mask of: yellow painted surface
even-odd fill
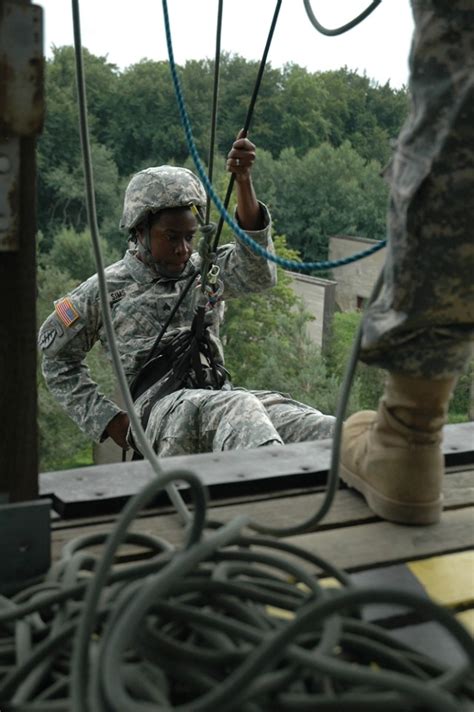
[[[423,586],[430,597],[443,606],[455,606],[461,604],[468,604],[474,602],[474,551],[464,551],[407,563],[408,567]]]
[[[463,624],[468,631],[474,636],[474,609],[470,609],[457,614],[455,615],[456,619]]]

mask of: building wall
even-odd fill
[[[325,349],[330,335],[331,324],[335,306],[336,282],[292,272],[285,273],[292,278],[292,286],[296,294],[303,300],[306,310],[312,314],[314,319],[307,324],[308,335],[318,348]]]
[[[343,311],[352,311],[362,307],[364,302],[371,294],[373,287],[385,261],[386,247],[359,261],[334,269],[333,275],[337,283],[336,292],[336,306]],[[341,236],[332,236],[329,240],[329,260],[335,260],[344,258],[367,249],[376,242],[363,237]]]

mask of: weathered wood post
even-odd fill
[[[36,169],[35,154],[36,138],[42,127],[44,108],[43,85],[44,63],[42,47],[42,9],[27,0],[0,0],[0,424],[0,503],[24,501],[35,498],[38,493],[38,469],[36,385],[36,312],[35,242],[36,228]]]

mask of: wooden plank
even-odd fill
[[[288,539],[293,544],[330,560],[339,567],[352,571],[393,563],[397,563],[472,548],[474,543],[473,508],[466,508],[445,512],[440,522],[434,525],[413,527],[393,524],[389,522],[378,522],[351,527],[349,531],[346,527],[296,536]]]
[[[234,516],[244,511],[254,518],[270,515],[275,518],[280,517],[278,509],[283,508],[284,512],[289,512],[295,521],[302,521],[308,514],[309,505],[315,509],[321,502],[325,487],[306,487],[274,492],[271,496],[267,493],[249,494],[241,493],[237,496],[215,498],[208,504],[212,509],[221,508],[213,513],[213,517],[222,516],[222,521],[227,521]],[[448,469],[444,485],[444,505],[446,509],[474,505],[474,468],[464,466]],[[376,517],[366,508],[362,498],[352,491],[343,494],[346,488],[343,484],[333,506],[340,510],[336,520],[342,522],[367,520]],[[54,512],[54,519],[50,525],[56,529],[112,523],[116,520],[116,514],[107,514],[70,518],[64,518]],[[149,517],[171,515],[175,513],[173,506],[164,504],[159,507],[148,508],[140,513],[139,517]],[[349,507],[350,502],[354,511],[349,511],[345,520],[342,513],[345,507]],[[323,526],[330,520],[325,518]],[[332,509],[328,516],[332,517]]]
[[[283,528],[291,526],[303,521],[319,509],[324,498],[324,493],[312,493],[308,491],[305,495],[290,497],[284,493],[279,493],[271,498],[250,502],[243,505],[239,503],[223,506],[213,505],[211,514],[212,518],[224,522],[230,521],[234,517],[239,514],[245,513],[260,523],[269,524]],[[368,507],[363,497],[352,490],[346,488],[338,491],[332,507],[321,524],[319,528],[324,529],[336,526],[356,524],[378,520],[376,516]],[[474,505],[474,470],[465,472],[453,473],[444,481],[445,509]]]
[[[290,488],[320,485],[325,482],[330,460],[332,440],[317,441],[255,449],[162,458],[160,462],[164,473],[183,468],[197,472],[214,497],[237,495],[242,492],[266,492]],[[76,516],[88,512],[117,511],[125,501],[155,476],[147,461],[119,463],[40,474],[40,494],[52,497],[54,507],[64,515]],[[465,423],[445,427],[444,451],[448,462],[474,462],[474,423]],[[160,502],[167,502],[167,497],[163,494]]]
[[[289,538],[288,540],[304,549],[315,552],[332,561],[338,566],[353,571],[371,567],[397,563],[467,549],[472,545],[473,533],[473,507],[444,511],[441,523],[424,527],[411,527],[379,521],[324,530]],[[183,529],[176,514],[136,519],[132,527],[134,531],[144,532],[163,537],[173,544],[179,546],[183,541]],[[53,559],[57,558],[63,544],[84,533],[108,532],[112,528],[110,522],[94,526],[53,530]],[[267,521],[280,525],[284,521],[275,517]],[[228,519],[232,519],[236,512],[228,513]],[[296,523],[292,516],[291,522]],[[263,517],[258,521],[265,521]],[[218,515],[214,509],[213,514]]]
[[[324,496],[322,492],[312,492],[308,490],[304,493],[280,494],[271,499],[259,497],[221,506],[210,503],[209,516],[216,521],[227,522],[244,512],[260,523],[273,522],[281,527],[286,527],[302,521],[319,507]],[[348,490],[340,490],[337,495],[332,507],[319,528],[325,529],[337,526],[367,523],[378,520],[365,504],[363,498]],[[96,530],[105,531],[112,528],[116,519],[115,515],[107,517],[92,517],[81,520],[62,520],[52,524],[53,539],[58,542],[65,542],[74,537]],[[474,471],[452,473],[446,481],[445,492],[445,506],[449,508],[474,505],[474,488],[469,485],[474,479]],[[162,537],[172,536],[172,543],[182,542],[182,527],[174,510],[168,506],[167,511],[155,510],[142,512],[137,520],[143,521],[143,526],[147,527],[146,520],[151,520],[153,529]],[[64,530],[64,534],[60,535],[58,530]]]
[[[283,447],[273,446],[265,448],[162,458],[160,461],[164,474],[176,469],[190,469],[198,473],[203,483],[218,496],[223,489],[228,493],[232,491],[268,491],[276,487],[299,487],[324,483],[329,463],[332,440],[299,443]],[[138,491],[155,476],[147,461],[105,465],[40,474],[40,495],[53,497],[54,507],[64,514],[68,508],[72,516],[94,508],[106,509],[107,503],[112,510],[120,507],[124,501]],[[178,484],[180,491],[185,492],[186,486]],[[168,501],[164,493],[160,501]]]
[[[222,506],[211,504],[208,516],[225,523],[244,512],[260,523],[269,523],[281,527],[291,526],[304,520],[321,505],[324,494],[304,492],[291,495],[281,494],[270,499],[264,498]],[[377,521],[376,517],[367,507],[362,497],[348,490],[340,490],[337,495],[331,509],[322,523],[320,530],[329,528],[354,525]],[[180,544],[183,539],[182,527],[174,510],[163,512],[155,510],[151,512],[143,512],[133,525],[136,531],[150,531],[169,540],[174,544]],[[74,520],[53,525],[53,538],[54,558],[58,556],[61,545],[81,534],[108,531],[112,528],[116,517],[105,518],[90,518],[78,522]],[[474,471],[452,473],[445,483],[445,506],[455,508],[463,506],[474,505],[474,488],[468,484],[474,481]]]

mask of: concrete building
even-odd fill
[[[335,269],[333,273],[337,285],[335,299],[337,308],[343,311],[352,311],[363,308],[365,301],[371,294],[373,287],[385,261],[386,247],[361,260]],[[362,237],[344,236],[330,236],[329,243],[329,260],[337,260],[365,250],[374,245],[376,241]]]
[[[335,307],[336,291],[336,282],[331,280],[322,279],[307,275],[293,272],[285,273],[292,278],[292,286],[296,294],[303,300],[306,310],[312,314],[314,319],[307,323],[308,335],[318,348],[324,350],[330,337],[331,324]]]

